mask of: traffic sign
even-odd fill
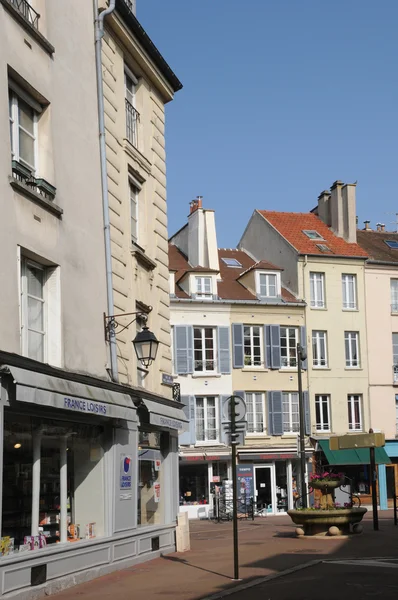
[[[232,402],[236,403],[235,404],[235,421],[238,422],[244,420],[246,415],[246,404],[243,398],[239,396],[230,396],[227,400],[224,405],[224,414],[225,418],[229,421],[231,420],[231,410]]]

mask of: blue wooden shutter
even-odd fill
[[[244,368],[244,360],[243,337],[243,324],[232,324],[233,349],[233,368]]]
[[[305,353],[307,354],[307,344],[306,327],[301,325],[300,330],[300,343]],[[304,360],[306,361],[302,361],[302,368],[307,370],[308,366],[308,359]]]
[[[277,369],[281,368],[281,360],[280,337],[280,325],[270,325],[270,341],[271,363],[271,369]]]
[[[194,444],[196,440],[195,427],[195,396],[181,396],[181,401],[183,405],[182,409],[185,415],[189,422],[186,426],[187,430],[182,433],[179,437],[179,444],[184,445],[189,445]]]
[[[174,345],[175,367],[175,372],[178,374],[187,374],[193,372],[193,326],[177,325],[174,328]]]
[[[271,391],[267,393],[268,409],[268,433],[271,435],[283,435],[283,423],[282,400],[282,391]]]
[[[263,335],[264,357],[264,367],[266,368],[270,368],[271,366],[271,359],[270,338],[270,334],[269,325],[264,325],[263,330]]]
[[[311,429],[310,410],[309,395],[308,391],[304,391],[303,394],[304,403],[305,417],[305,432],[306,436],[311,434]]]
[[[218,365],[219,373],[224,374],[231,374],[230,359],[230,331],[229,327],[218,327]]]

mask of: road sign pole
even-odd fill
[[[377,491],[377,477],[375,459],[375,450],[374,446],[369,448],[370,456],[370,477],[372,488],[372,497],[373,519],[373,527],[375,531],[379,531],[378,518]]]
[[[234,564],[234,580],[239,580],[239,567],[238,544],[238,527],[237,504],[237,483],[236,460],[236,449],[237,441],[235,436],[236,432],[236,423],[235,400],[233,396],[231,402],[231,435],[232,457],[232,472],[233,494],[233,542]]]
[[[298,377],[299,412],[299,431],[300,453],[300,461],[301,497],[302,507],[306,509],[308,505],[307,500],[306,473],[305,439],[305,411],[303,394],[302,383],[302,356],[303,350],[299,343],[297,345],[297,355]]]

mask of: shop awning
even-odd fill
[[[147,399],[143,399],[143,402],[149,413],[149,421],[151,424],[180,431],[184,431],[188,422],[183,409],[163,404]]]
[[[317,440],[320,446],[325,455],[327,460],[330,465],[360,465],[364,464],[366,465],[370,464],[369,449],[364,448],[341,450],[332,451],[329,447],[329,440]],[[391,461],[383,447],[375,449],[375,458],[376,464],[390,464]]]
[[[9,365],[4,365],[1,367],[12,375],[16,388],[15,399],[20,402],[25,402],[71,411],[78,413],[113,418],[123,419],[137,422],[136,411],[130,395],[108,389],[68,380]]]

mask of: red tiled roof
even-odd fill
[[[310,254],[321,255],[326,257],[336,255],[350,257],[366,257],[367,253],[356,243],[349,243],[334,234],[332,230],[316,215],[311,213],[278,212],[274,211],[258,210],[257,212],[265,218],[296,250],[300,254]],[[309,239],[307,235],[303,233],[303,230],[315,230],[322,236],[322,240]],[[317,244],[325,244],[332,252],[326,253],[319,249]]]
[[[218,282],[218,294],[219,298],[227,300],[258,300],[251,292],[238,281],[239,277],[245,272],[260,265],[260,268],[274,270],[281,270],[266,261],[255,262],[245,251],[233,249],[218,249],[221,281]],[[212,270],[201,268],[192,268],[189,264],[186,256],[173,244],[169,244],[169,269],[175,272],[175,294],[177,298],[189,298],[188,294],[185,293],[178,284],[181,279],[186,273],[198,271],[203,271],[212,272]],[[297,302],[297,298],[286,289],[282,287],[282,299],[287,302]],[[230,267],[221,260],[223,258],[234,258],[240,263],[241,267]]]
[[[241,273],[240,277],[241,277],[245,274],[253,270],[264,270],[279,271],[283,271],[284,269],[280,267],[278,267],[264,260],[262,260],[255,263],[243,272]]]

